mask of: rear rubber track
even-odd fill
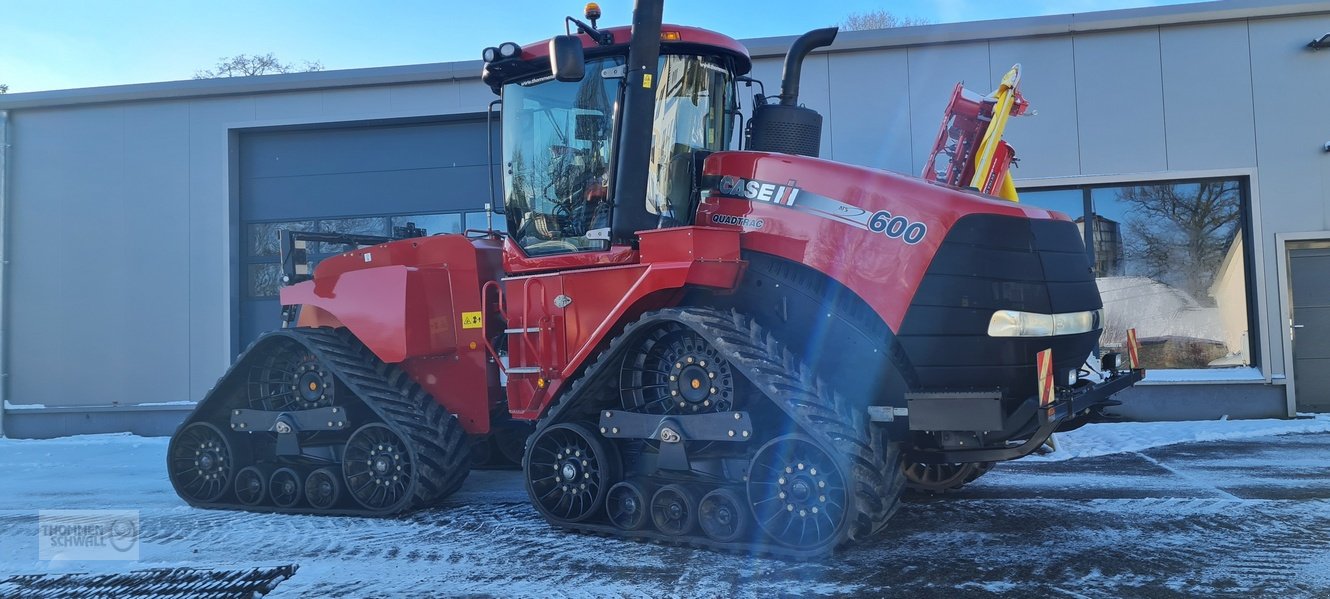
[[[615,403],[619,399],[613,368],[636,337],[637,332],[665,322],[679,322],[703,336],[774,406],[783,412],[800,431],[813,439],[830,455],[840,457],[855,498],[854,513],[846,514],[850,524],[840,539],[822,547],[810,550],[793,548],[770,541],[719,543],[699,534],[675,536],[651,530],[626,531],[608,524],[580,523],[549,519],[550,524],[569,530],[612,537],[623,537],[729,551],[798,559],[824,557],[843,544],[864,539],[881,530],[897,508],[905,485],[899,443],[887,442],[883,448],[869,439],[867,414],[811,372],[799,358],[751,318],[738,312],[687,306],[650,312],[623,330],[538,422],[532,440],[546,427],[563,422],[592,420],[605,407],[621,408],[618,404],[596,403],[608,392]]]
[[[223,502],[202,503],[189,501],[195,507],[263,512],[326,515],[391,516],[436,504],[459,488],[470,471],[470,451],[468,438],[457,419],[427,393],[398,366],[384,363],[346,329],[316,328],[293,328],[265,334],[245,351],[221,380],[234,375],[247,362],[246,358],[274,336],[285,336],[304,346],[345,385],[354,397],[368,408],[407,444],[416,476],[411,500],[394,509],[377,510],[340,508],[321,510],[306,506],[285,508],[269,505],[250,506]],[[231,440],[233,447],[246,441],[245,435],[270,433],[257,432],[233,434]],[[204,400],[182,427],[196,421],[198,414],[209,408]]]

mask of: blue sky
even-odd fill
[[[330,69],[412,64],[479,58],[480,48],[504,41],[530,42],[562,32],[562,16],[581,13],[582,1],[445,1],[403,0],[388,2],[333,0],[0,0],[0,82],[10,85],[10,93],[184,79],[230,55],[272,52],[286,62],[317,60]],[[1180,3],[1184,0],[876,0],[764,0],[760,1],[667,0],[665,16],[669,22],[710,28],[739,38],[797,34],[812,28],[836,24],[849,13],[882,8],[901,16],[922,17],[938,23],[1103,10]],[[603,24],[627,24],[631,17],[632,0],[602,0]]]

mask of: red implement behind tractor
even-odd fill
[[[740,42],[713,32],[661,24],[661,0],[639,0],[632,27],[596,28],[597,9],[569,35],[523,47],[509,42],[486,50],[483,80],[502,98],[502,213],[507,230],[426,236],[411,228],[395,239],[283,231],[285,328],[266,334],[244,351],[171,440],[167,469],[178,493],[194,506],[294,513],[388,515],[432,505],[461,486],[472,464],[471,451],[496,446],[520,458],[531,502],[552,525],[572,530],[799,557],[821,554],[884,528],[907,484],[937,491],[965,483],[996,462],[1028,455],[1054,432],[1097,420],[1113,394],[1141,377],[1110,354],[1097,358],[1103,377],[1082,376],[1101,330],[1102,306],[1077,226],[1063,215],[959,187],[818,159],[822,116],[797,104],[801,61],[812,49],[832,43],[835,29],[816,30],[798,39],[787,54],[780,95],[759,98],[743,132],[743,151],[727,150],[741,116],[736,96],[752,62]],[[303,246],[310,239],[352,247],[306,272]]]

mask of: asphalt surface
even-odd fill
[[[445,506],[393,520],[277,516],[192,509],[181,505],[157,471],[141,475],[161,478],[119,497],[107,491],[69,500],[79,507],[138,507],[142,513],[142,567],[240,568],[289,563],[300,569],[270,597],[327,596],[738,597],[809,596],[894,597],[1330,597],[1330,434],[1305,434],[1168,446],[1139,452],[1057,462],[1007,462],[962,491],[907,500],[885,534],[819,562],[792,562],[579,535],[551,530],[529,506],[517,471],[477,471]],[[53,490],[26,483],[0,502],[0,575],[29,569],[31,511],[16,506],[52,501]],[[79,464],[51,464],[45,475],[57,478],[76,472]],[[158,444],[134,450],[160,470]],[[0,454],[0,469],[14,467]]]

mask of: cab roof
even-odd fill
[[[731,37],[707,29],[667,24],[662,24],[661,54],[717,54],[733,59],[735,76],[746,75],[751,69],[751,58],[746,47]],[[509,59],[501,59],[484,65],[481,79],[497,93],[504,83],[549,71],[549,39],[523,46],[519,55]],[[621,26],[602,29],[602,33],[612,36],[613,44],[601,45],[585,33],[578,33],[587,59],[609,55],[626,54],[631,33],[631,26]],[[671,40],[665,36],[678,37]]]

